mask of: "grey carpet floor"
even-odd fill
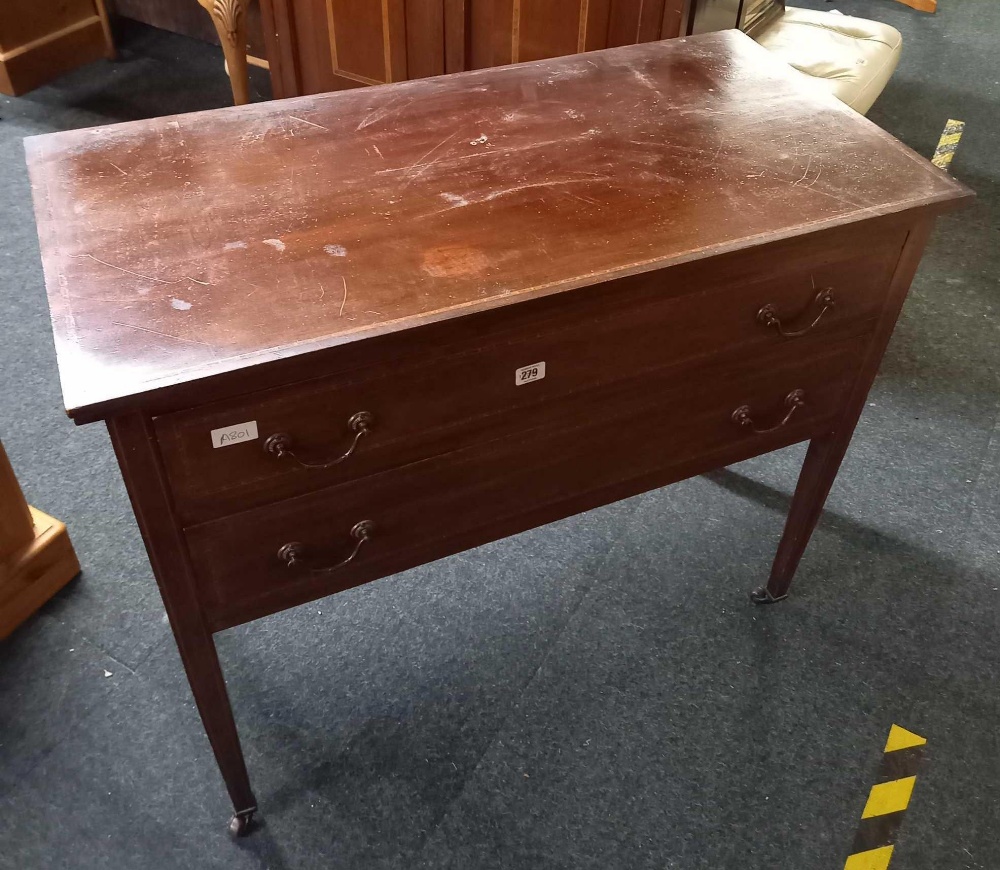
[[[234,844],[223,832],[230,810],[180,667],[106,434],[99,425],[76,429],[62,414],[20,138],[28,134],[226,105],[228,90],[217,49],[145,28],[123,33],[124,60],[92,65],[18,100],[0,98],[0,433],[31,503],[67,521],[85,571],[0,648],[0,868],[25,868],[811,868],[841,868],[892,722],[929,737],[928,758],[902,828],[894,869],[1000,867],[1000,648],[1000,252],[997,203],[1000,76],[995,50],[1000,7],[994,0],[943,0],[937,16],[920,15],[890,0],[839,0],[840,10],[889,21],[905,34],[904,59],[870,117],[923,154],[930,154],[948,117],[969,123],[953,172],[980,193],[974,206],[940,221],[845,464],[787,603],[764,610],[749,607],[745,593],[766,574],[803,452],[799,447],[633,499],[224,633],[217,638],[265,824],[254,836]],[[266,79],[256,76],[256,97],[267,97]]]

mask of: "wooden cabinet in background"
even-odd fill
[[[538,60],[587,51],[676,37],[680,34],[684,0],[548,0],[472,0],[472,68]]]
[[[74,68],[106,56],[113,57],[114,49],[103,0],[0,0],[0,93],[18,96]]]
[[[547,58],[680,36],[688,0],[380,0],[261,0],[275,98],[385,83]]]

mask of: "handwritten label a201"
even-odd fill
[[[213,447],[218,448],[253,440],[259,438],[256,420],[246,422],[216,429],[211,431]]]
[[[515,381],[516,385],[521,385],[543,379],[545,376],[546,365],[544,361],[516,369],[515,376]]]

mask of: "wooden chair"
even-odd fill
[[[242,105],[249,102],[249,92],[246,32],[246,24],[248,0],[197,0],[210,15],[219,37],[224,52],[226,69],[230,79],[235,105]]]

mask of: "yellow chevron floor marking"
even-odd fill
[[[947,171],[953,159],[965,127],[965,122],[952,119],[949,119],[945,127],[931,161],[937,167]]]
[[[888,870],[896,838],[912,795],[917,776],[925,756],[927,739],[893,723],[888,736],[874,785],[870,790],[867,801],[845,864],[845,870]]]
[[[866,806],[862,815],[862,819],[903,811],[907,808],[913,789],[916,780],[915,776],[878,784],[872,786]]]
[[[896,751],[926,744],[928,740],[920,736],[897,725],[893,724],[884,749],[885,753]]]
[[[894,846],[890,845],[884,847],[851,855],[847,860],[844,870],[887,870],[893,851]]]

